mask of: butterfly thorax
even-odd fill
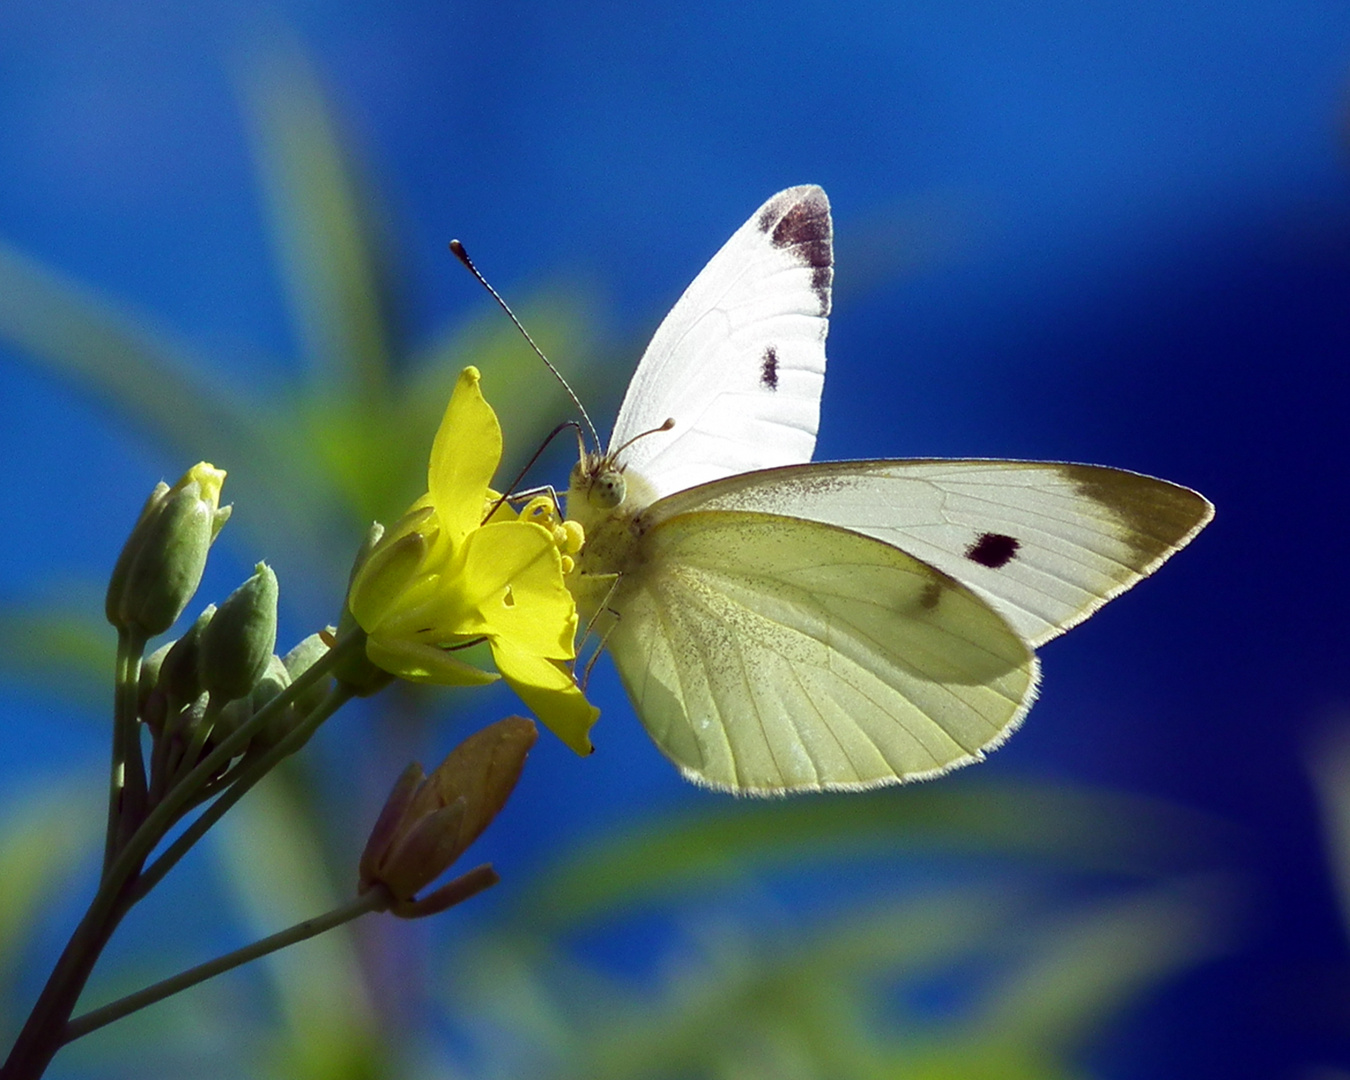
[[[585,542],[568,581],[584,617],[591,614],[614,589],[616,578],[631,569],[637,550],[640,531],[639,515],[654,501],[655,491],[643,477],[625,467],[614,454],[594,452],[585,454],[572,470],[566,502],[568,520],[577,521],[585,530]]]

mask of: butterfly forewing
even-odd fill
[[[978,759],[1015,727],[1033,697],[1037,664],[1027,645],[986,603],[951,577],[884,543],[824,524],[758,513],[701,512],[667,519],[645,533],[611,600],[618,618],[606,641],[643,723],[663,751],[691,778],[711,786],[745,792],[862,788],[930,776]]]
[[[991,460],[904,460],[822,463],[743,474],[679,494],[653,507],[648,516],[655,520],[696,510],[745,510],[784,514],[826,522],[887,542],[967,584],[987,600],[1031,646],[1036,647],[1079,622],[1152,571],[1191,539],[1212,517],[1212,505],[1191,489],[1124,470],[1072,464]]]
[[[809,185],[784,190],[766,202],[728,241],[692,283],[657,330],[635,373],[614,426],[611,449],[674,418],[673,430],[639,439],[620,459],[652,485],[658,497],[734,473],[808,461],[814,449],[825,366],[825,346],[833,270],[831,217],[827,198],[821,188]]]

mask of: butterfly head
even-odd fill
[[[636,441],[647,436],[672,430],[675,426],[674,419],[667,419],[663,424],[631,438],[619,446],[606,452],[581,450],[580,458],[570,474],[567,507],[569,518],[580,521],[588,532],[601,520],[622,515],[625,510],[630,516],[654,501],[656,492],[642,477],[629,471],[626,463],[621,460],[623,453]]]
[[[573,468],[570,476],[568,499],[569,511],[575,511],[575,503],[583,502],[590,511],[603,513],[614,509],[623,503],[627,490],[625,467],[618,462],[616,453],[586,452]]]

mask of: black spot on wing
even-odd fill
[[[778,387],[778,359],[776,348],[771,345],[764,350],[760,379],[760,384],[771,391],[776,391]]]
[[[761,231],[770,235],[771,242],[775,248],[791,250],[801,264],[813,269],[811,285],[820,302],[822,315],[828,315],[831,307],[830,293],[833,274],[832,239],[832,223],[828,201],[820,189],[811,189],[793,201],[791,196],[773,200],[763,210],[757,224]]]
[[[1000,569],[1013,559],[1020,547],[1020,542],[1013,537],[1004,534],[984,533],[966,549],[965,558],[992,569]]]

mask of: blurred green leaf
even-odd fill
[[[146,329],[149,320],[130,313],[0,242],[0,337],[131,418],[178,453],[197,459],[211,456],[237,463],[249,460],[260,445],[257,421],[242,397],[209,378],[203,366],[165,338]]]
[[[102,597],[91,588],[73,589],[52,590],[44,601],[0,606],[0,673],[21,680],[49,697],[83,709],[105,710],[111,702],[111,686],[116,640],[115,633],[103,617]]]
[[[1219,950],[1230,922],[1231,898],[1215,881],[1171,882],[1061,911],[1049,892],[1017,885],[1004,875],[972,887],[928,889],[880,906],[843,906],[835,917],[796,923],[801,913],[754,921],[743,917],[697,924],[658,979],[608,975],[571,957],[558,938],[530,940],[517,932],[490,936],[457,956],[462,1005],[489,1017],[494,1026],[485,1042],[490,1074],[594,1080],[693,1077],[943,1078],[1072,1077],[1080,1074],[1074,1062],[1094,1033],[1155,984]],[[956,1003],[933,1007],[931,984],[956,978]]]
[[[27,780],[21,789],[8,792],[0,811],[0,916],[0,1016],[4,1033],[14,1033],[21,1019],[13,994],[13,983],[22,952],[36,922],[64,902],[57,896],[61,886],[80,864],[92,858],[101,840],[102,778],[82,771],[59,778],[42,781]]]
[[[577,850],[532,884],[518,903],[518,922],[542,933],[608,916],[616,910],[706,889],[711,882],[730,882],[758,872],[861,857],[932,852],[1041,859],[1061,867],[1147,875],[1171,868],[1193,869],[1212,859],[1217,823],[1166,804],[1132,796],[953,778],[941,784],[786,801],[708,803],[700,809],[640,824]]]
[[[561,1074],[568,1077],[609,1078],[678,1075],[725,1075],[731,1069],[746,1075],[775,1076],[796,1061],[808,1076],[857,1077],[877,1075],[882,1049],[869,1001],[874,980],[918,974],[966,952],[1007,924],[1014,912],[1026,914],[1022,903],[1000,903],[982,891],[955,890],[874,909],[863,909],[778,938],[756,941],[752,933],[723,931],[701,949],[702,970],[690,971],[688,957],[660,1000],[644,1008],[607,1006],[602,1013],[591,1008],[586,1036],[578,1040]]]
[[[1173,882],[1098,905],[1042,928],[1026,966],[1006,983],[989,1007],[984,1022],[990,1030],[1000,1032],[1004,1041],[1018,1041],[1076,1051],[1102,1023],[1132,999],[1175,972],[1220,953],[1234,930],[1232,883],[1212,878]]]
[[[351,927],[344,926],[263,959],[278,1001],[282,1022],[264,1058],[266,1071],[285,1080],[368,1080],[386,1075],[375,1011],[363,988],[364,980]],[[241,801],[213,833],[227,884],[246,921],[252,940],[327,911],[346,898],[332,886],[323,860],[321,837],[308,810],[284,776],[272,775]],[[353,868],[350,889],[356,888]]]
[[[391,279],[389,246],[383,233],[373,188],[362,182],[361,172],[333,116],[326,95],[302,50],[293,47],[271,51],[254,63],[243,81],[243,94],[255,136],[255,154],[271,214],[271,220],[291,308],[309,364],[312,390],[321,397],[335,397],[379,411],[388,405],[393,350],[392,336],[394,283]]]

